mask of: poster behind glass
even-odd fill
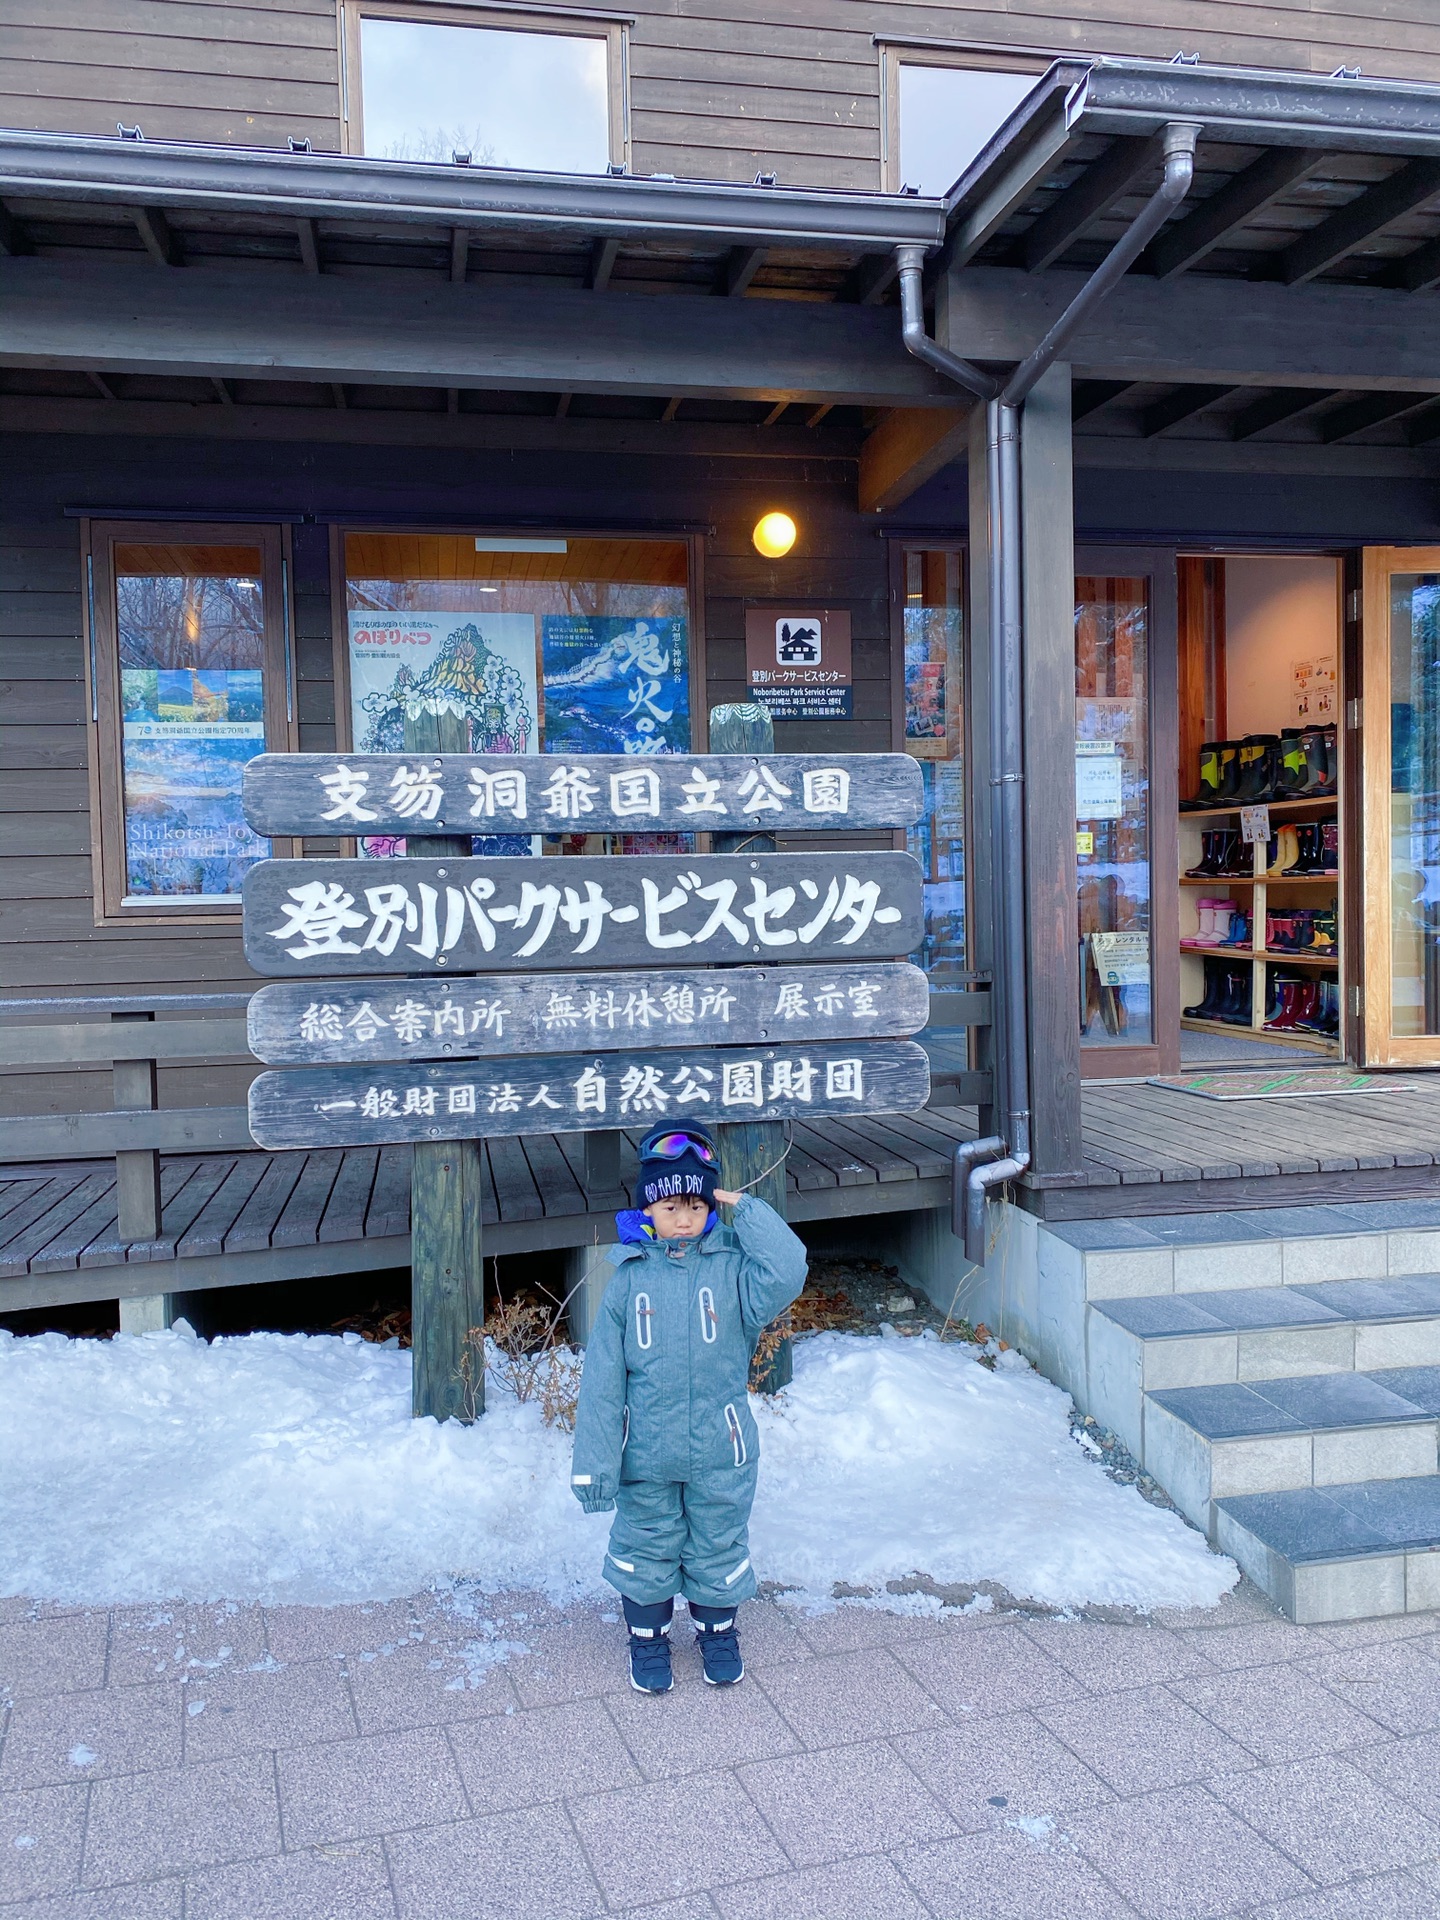
[[[925,794],[923,819],[907,832],[907,846],[920,862],[924,878],[925,940],[915,958],[936,985],[959,984],[966,965],[965,939],[964,758],[962,683],[963,606],[960,550],[951,549],[911,549],[903,555],[904,749],[920,761]]]
[[[402,750],[406,713],[446,711],[465,717],[472,752],[593,752],[641,754],[690,750],[688,550],[681,542],[501,536],[350,534],[346,539],[352,737],[356,750]],[[616,835],[599,851],[672,851],[694,845],[690,835]],[[476,836],[475,853],[539,854],[547,843],[540,835]],[[360,844],[371,855],[404,851],[404,840],[370,839]],[[548,845],[580,852],[588,837],[568,832]]]
[[[160,900],[229,901],[239,894],[245,871],[271,849],[246,826],[239,803],[244,763],[265,749],[262,554],[251,549],[116,548],[116,590],[125,834],[125,905],[146,904]]]
[[[1077,942],[1079,1021],[1083,1045],[1150,1045],[1153,1038],[1149,825],[1148,580],[1142,577],[1081,576],[1076,582],[1076,758]]]

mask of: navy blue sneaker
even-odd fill
[[[695,1620],[696,1639],[701,1651],[706,1683],[713,1686],[732,1686],[744,1678],[744,1667],[739,1645],[735,1612],[712,1608],[697,1610],[691,1607],[692,1616]],[[705,1619],[699,1615],[709,1615],[714,1617]]]
[[[631,1686],[638,1691],[657,1694],[669,1691],[673,1686],[670,1645],[667,1637],[673,1613],[673,1600],[645,1607],[622,1595],[622,1606],[629,1634],[630,1676]]]

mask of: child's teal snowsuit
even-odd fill
[[[733,1227],[717,1226],[698,1240],[621,1244],[609,1254],[618,1271],[608,1285],[585,1355],[572,1466],[572,1486],[587,1512],[617,1510],[603,1576],[623,1594],[640,1604],[657,1604],[679,1593],[703,1605],[736,1605],[757,1590],[746,1534],[755,1487],[758,1435],[746,1398],[749,1363],[762,1330],[800,1294],[807,1270],[805,1247],[767,1204],[748,1194],[735,1207]]]

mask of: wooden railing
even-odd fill
[[[0,1069],[111,1066],[113,1107],[102,1111],[0,1117],[0,1164],[111,1157],[116,1161],[120,1235],[137,1242],[157,1236],[160,1225],[160,1155],[245,1150],[253,1147],[244,1105],[160,1108],[156,1066],[181,1061],[207,1064],[252,1058],[247,1043],[245,1015],[249,993],[14,1000],[0,1004]],[[982,1104],[990,1098],[991,1075],[967,1066],[964,1042],[932,1042],[932,1107]],[[990,1022],[990,990],[979,987],[930,994],[931,1029],[985,1028]],[[589,1193],[609,1193],[620,1184],[620,1133],[596,1132],[585,1139],[585,1186]]]

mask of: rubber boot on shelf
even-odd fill
[[[1297,988],[1294,1026],[1309,1031],[1316,1031],[1320,1008],[1320,983],[1313,979],[1301,983]]]
[[[1339,865],[1338,852],[1338,822],[1334,821],[1321,822],[1322,870],[1326,875],[1338,874]]]
[[[1306,945],[1307,951],[1323,955],[1332,955],[1337,951],[1338,937],[1338,909],[1333,904],[1330,908],[1314,909],[1310,914],[1309,936]]]
[[[1223,980],[1223,963],[1219,960],[1206,956],[1203,961],[1204,992],[1200,1001],[1182,1010],[1184,1018],[1210,1020],[1216,1019],[1221,997],[1221,984]]]
[[[1216,793],[1216,803],[1224,806],[1235,801],[1239,777],[1239,743],[1235,741],[1222,741],[1215,744],[1218,766],[1218,779]]]
[[[1238,754],[1239,772],[1236,795],[1239,804],[1255,804],[1273,798],[1278,767],[1279,736],[1272,734],[1251,734],[1240,743]]]
[[[1248,877],[1252,870],[1248,847],[1241,841],[1239,828],[1224,828],[1217,830],[1216,872],[1221,876],[1236,877]]]
[[[1217,877],[1215,858],[1218,836],[1214,830],[1204,830],[1201,835],[1202,849],[1201,858],[1197,864],[1186,870],[1186,878],[1199,879]]]
[[[1277,979],[1273,982],[1275,997],[1275,1005],[1265,1022],[1267,1030],[1283,1031],[1292,1029],[1295,1025],[1297,982],[1292,979]]]
[[[1330,797],[1338,791],[1338,752],[1335,726],[1321,726],[1307,729],[1303,737],[1310,778],[1305,790],[1305,797]]]
[[[1182,941],[1181,945],[1207,946],[1214,943],[1215,914],[1216,901],[1205,899],[1196,902],[1197,926],[1194,934]]]
[[[1267,868],[1268,877],[1275,878],[1283,874],[1286,868],[1298,858],[1297,830],[1295,826],[1286,824],[1280,827],[1275,837],[1275,853]]]
[[[1248,966],[1231,973],[1224,1016],[1230,1023],[1248,1028],[1251,1024],[1252,1012],[1253,972]]]
[[[1203,810],[1221,804],[1219,790],[1221,777],[1220,754],[1220,742],[1202,743],[1199,754],[1199,777],[1195,796],[1181,802],[1182,810]]]
[[[1251,915],[1248,910],[1236,907],[1231,912],[1229,929],[1224,944],[1235,947],[1248,947],[1251,943]]]
[[[1303,728],[1289,727],[1280,730],[1279,765],[1276,787],[1276,798],[1283,799],[1296,797],[1304,786],[1308,772],[1306,756],[1302,743]]]
[[[1283,869],[1281,877],[1312,877],[1316,870],[1317,843],[1320,839],[1318,824],[1313,822],[1297,823],[1294,829],[1297,846],[1296,859]]]

